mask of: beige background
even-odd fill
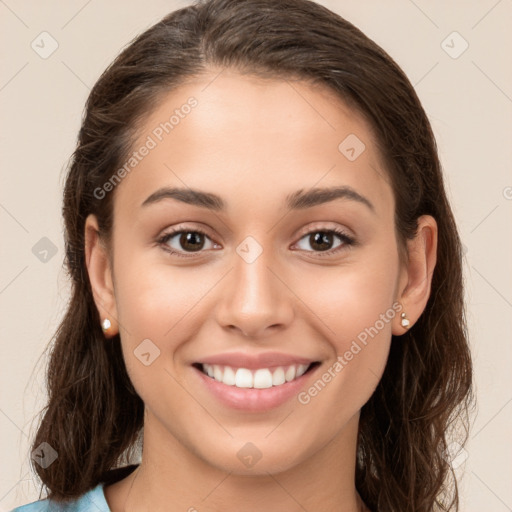
[[[33,435],[33,415],[45,404],[43,351],[54,331],[66,304],[68,288],[62,267],[63,255],[62,225],[60,216],[62,181],[67,160],[73,150],[83,107],[90,88],[116,53],[134,37],[170,11],[189,2],[147,0],[134,2],[88,0],[57,1],[0,0],[1,68],[0,87],[1,130],[0,134],[1,160],[0,217],[1,232],[0,293],[1,320],[0,445],[0,512],[38,498],[29,466],[29,441]],[[352,22],[379,44],[400,64],[411,80],[429,116],[436,135],[452,204],[467,251],[466,272],[469,323],[475,364],[478,405],[464,463],[457,471],[465,475],[462,481],[462,511],[512,511],[512,450],[511,321],[512,303],[511,238],[512,186],[512,63],[511,0],[453,1],[432,0],[358,1],[320,1]],[[59,45],[54,54],[43,60],[30,46],[43,30],[49,32]],[[56,246],[57,253],[43,263],[31,250],[45,236]],[[462,49],[465,41],[451,34],[456,30],[470,46],[457,58],[451,58]]]

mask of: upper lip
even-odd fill
[[[304,364],[308,365],[316,361],[314,360],[289,354],[274,352],[267,352],[254,355],[250,355],[246,353],[237,352],[229,353],[219,354],[204,358],[196,362],[202,364],[228,366],[236,368],[245,368],[250,369],[267,368],[277,366],[287,366]]]

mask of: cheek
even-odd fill
[[[116,287],[116,302],[121,334],[123,352],[128,373],[135,386],[151,388],[153,378],[157,376],[157,370],[168,366],[180,344],[185,340],[192,339],[199,327],[199,322],[193,321],[197,305],[205,292],[205,285],[194,276],[192,267],[173,268],[164,264],[158,264],[133,256],[116,262],[116,273],[118,277]]]
[[[393,315],[394,310],[389,311],[393,304],[398,273],[398,255],[392,252],[374,251],[367,250],[361,257],[355,256],[348,264],[337,267],[311,269],[307,274],[307,280],[297,280],[293,286],[300,297],[304,297],[308,307],[316,314],[320,322],[319,327],[323,325],[322,332],[338,352],[343,352],[350,341],[372,326],[381,318],[381,314]],[[383,326],[380,321],[377,326],[386,336],[391,330],[391,321]]]
[[[307,390],[301,403],[305,404],[310,402],[320,406],[320,402],[344,405],[336,410],[343,414],[355,413],[369,398],[377,385],[384,370],[389,352],[392,334],[392,326],[399,314],[400,306],[394,299],[395,287],[398,269],[398,255],[390,250],[386,255],[378,251],[379,258],[372,255],[352,266],[342,267],[332,272],[317,271],[314,279],[308,280],[309,286],[303,286],[301,293],[308,298],[306,303],[318,319],[315,323],[315,327],[328,342],[331,353],[331,357],[313,388]],[[317,395],[322,395],[321,399],[316,399]]]
[[[204,290],[194,271],[194,267],[174,267],[161,261],[157,262],[142,254],[139,256],[135,255],[118,262],[116,269],[119,284],[116,288],[116,300],[119,318],[130,335],[145,336],[153,335],[157,339],[162,339],[194,306],[199,301]]]
[[[341,300],[337,309],[338,313],[337,320],[333,320],[330,326],[334,332],[323,330],[333,355],[326,361],[309,386],[301,391],[297,397],[303,417],[313,417],[330,432],[327,437],[335,435],[364,405],[371,397],[381,378],[385,368],[390,348],[392,322],[397,313],[388,300],[375,293],[369,296],[347,295],[347,300]]]

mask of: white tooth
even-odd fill
[[[243,368],[239,368],[236,372],[235,379],[235,386],[243,388],[253,388],[253,377],[251,371],[247,369]]]
[[[274,372],[272,376],[272,384],[273,386],[277,386],[285,383],[285,373],[283,367],[278,367]]]
[[[258,369],[254,375],[254,382],[253,387],[262,389],[264,388],[268,388],[272,387],[273,382],[272,375],[269,369]]]
[[[231,386],[236,386],[242,388],[254,388],[263,389],[281,385],[303,375],[307,369],[309,365],[295,365],[289,366],[285,371],[285,367],[278,367],[272,372],[269,368],[258,369],[253,374],[251,370],[245,368],[233,369],[232,367],[226,366],[203,364],[203,369],[206,374],[218,381]]]
[[[296,376],[296,378],[297,378],[304,374],[309,365],[298,365]]]
[[[295,377],[296,373],[296,369],[295,366],[290,366],[286,371],[285,378],[287,382],[292,381]]]
[[[231,386],[235,385],[235,373],[231,367],[227,366],[224,369],[224,373],[222,382],[227,385]]]
[[[220,366],[216,365],[213,365],[213,369],[214,375],[215,380],[222,382],[223,376],[223,372]]]

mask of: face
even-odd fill
[[[214,80],[218,72],[205,75],[170,92],[144,122],[132,155],[112,192],[108,185],[101,190],[114,194],[113,267],[106,272],[112,279],[112,300],[106,295],[96,299],[102,315],[111,318],[119,330],[128,373],[146,407],[145,432],[171,447],[177,446],[212,466],[243,474],[284,470],[307,460],[356,423],[361,408],[370,397],[383,374],[393,333],[401,335],[399,295],[407,279],[399,260],[394,224],[394,197],[368,124],[328,89],[299,82],[264,80],[225,70]]]

